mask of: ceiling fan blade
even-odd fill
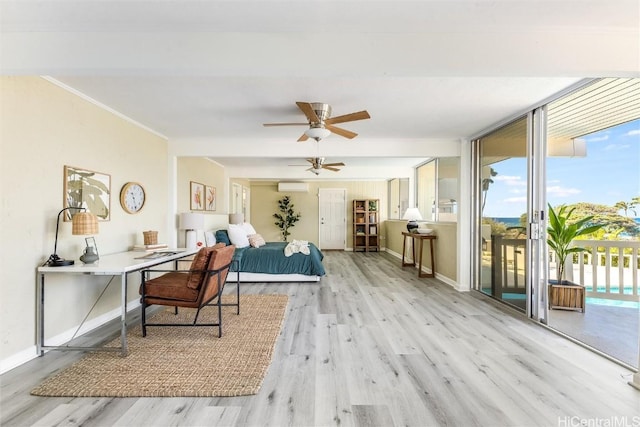
[[[325,124],[334,124],[347,122],[361,120],[365,119],[369,119],[370,117],[369,113],[365,110],[361,111],[352,113],[340,116],[329,118],[325,120]]]
[[[302,102],[295,102],[309,120],[310,122],[315,123],[319,123],[320,121],[311,104],[310,103]]]
[[[329,166],[333,167],[338,166],[344,166],[346,165],[342,162],[338,162],[340,163],[328,163],[323,165],[325,166]]]
[[[332,167],[325,165],[323,165],[322,168],[333,171],[340,171],[340,169]]]
[[[331,131],[331,132],[347,138],[351,139],[357,136],[358,134],[347,130],[330,125],[325,124],[325,128]]]
[[[299,142],[303,142],[307,140],[308,140],[309,137],[305,134],[303,133],[298,139],[297,141]]]
[[[312,164],[316,163],[315,162],[315,159],[311,158],[306,158],[308,159],[304,159],[308,162]]]
[[[265,123],[262,125],[266,127],[281,126],[295,126],[300,125],[307,126],[310,124],[306,123]]]

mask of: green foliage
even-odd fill
[[[506,234],[507,230],[506,224],[501,222],[496,221],[491,218],[483,218],[482,220],[483,224],[487,224],[490,225],[491,231],[491,235],[502,235]]]
[[[272,216],[278,220],[274,223],[281,231],[282,240],[287,242],[290,234],[289,229],[293,227],[297,221],[299,221],[301,216],[299,212],[297,214],[293,209],[294,205],[291,202],[289,196],[286,196],[278,201],[278,209],[280,213],[276,213]]]
[[[591,216],[592,218],[588,223],[589,225],[596,224],[601,224],[603,231],[602,237],[610,235],[616,236],[622,232],[632,235],[637,235],[637,225],[633,219],[628,217],[623,216],[618,213],[619,211],[615,206],[611,206],[583,202],[568,206],[575,209],[574,218],[582,218],[586,216]]]
[[[569,247],[572,241],[581,236],[585,236],[594,233],[600,229],[604,225],[593,223],[594,215],[582,216],[575,221],[572,217],[577,208],[575,207],[560,206],[556,212],[550,204],[548,206],[548,215],[547,242],[550,248],[556,253],[557,259],[558,281],[561,282],[564,278],[565,263],[568,255],[585,251],[585,248],[579,247]]]
[[[519,223],[521,227],[526,227],[528,222],[527,220],[528,218],[527,213],[524,213],[520,215],[519,219]]]

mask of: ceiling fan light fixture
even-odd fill
[[[305,131],[305,135],[306,135],[310,138],[314,139],[318,141],[327,137],[331,135],[331,131],[330,131],[323,127],[311,127]]]

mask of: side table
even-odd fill
[[[435,267],[434,240],[438,237],[432,234],[426,234],[402,232],[403,238],[402,266],[416,266],[416,254],[415,241],[418,240],[419,244],[418,258],[419,262],[418,273],[418,277],[423,278],[423,277],[434,278],[436,269]],[[423,273],[422,266],[423,244],[425,240],[429,240],[431,265],[431,273]],[[406,244],[407,237],[411,238],[413,261],[412,263],[405,262]]]

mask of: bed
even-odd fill
[[[266,242],[263,246],[257,247],[248,246],[236,248],[234,258],[237,262],[229,273],[229,281],[235,281],[239,270],[241,282],[318,282],[325,272],[322,262],[324,256],[318,247],[309,241],[308,246],[310,254],[296,253],[285,257],[285,249],[288,244],[287,242]],[[224,233],[220,234],[220,229],[216,234],[216,241],[224,241]]]

